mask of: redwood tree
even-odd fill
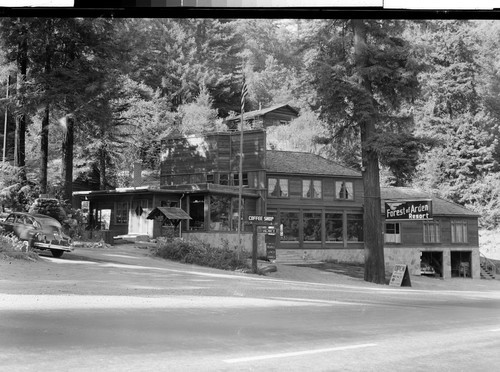
[[[309,37],[314,49],[309,58],[308,64],[323,117],[329,124],[333,139],[341,135],[361,138],[361,168],[364,187],[364,209],[365,281],[381,284],[385,283],[385,269],[382,230],[382,222],[379,171],[380,138],[384,138],[384,132],[395,131],[411,131],[411,112],[408,104],[416,94],[418,89],[417,75],[418,67],[412,58],[411,49],[408,43],[403,37],[405,22],[396,20],[326,20],[318,21]]]

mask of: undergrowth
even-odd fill
[[[197,241],[186,241],[182,239],[174,239],[174,240],[159,238],[154,253],[156,256],[175,261],[226,270],[249,269],[246,259],[248,255],[245,251],[239,255],[235,249],[231,249],[226,243],[221,247],[214,247],[205,243]]]
[[[10,234],[8,235],[0,235],[0,259],[22,259],[26,260],[33,261],[38,259],[38,254],[34,252],[28,248],[27,242],[19,240],[16,236]]]

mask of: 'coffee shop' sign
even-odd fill
[[[387,202],[385,204],[385,220],[428,220],[432,219],[432,200],[419,200],[417,201],[409,201]]]

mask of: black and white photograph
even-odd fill
[[[500,12],[440,10],[374,10],[371,3],[358,9],[321,6],[286,6],[286,0],[244,9],[245,1],[179,1],[109,2],[105,8],[90,0],[86,8],[48,1],[36,8],[0,8],[0,136],[2,148],[0,184],[0,371],[365,371],[498,371],[500,367],[500,42]]]

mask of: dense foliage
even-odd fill
[[[193,264],[226,270],[247,269],[248,267],[246,257],[239,255],[237,251],[226,246],[220,247],[214,247],[208,244],[201,242],[192,242],[179,239],[159,239],[155,252],[156,256],[184,263]]]
[[[221,19],[1,18],[0,25],[0,98],[0,115],[7,118],[6,157],[10,164],[0,179],[0,196],[3,207],[23,209],[40,193],[48,193],[67,199],[71,192],[71,179],[95,184],[102,189],[129,185],[133,163],[139,159],[152,174],[158,171],[159,140],[172,134],[226,129],[222,119],[239,112],[242,74],[246,77],[249,92],[246,111],[283,103],[298,108],[302,114],[289,128],[275,127],[268,132],[271,148],[316,152],[356,169],[362,169],[362,150],[369,148],[375,152],[382,170],[382,184],[419,187],[483,213],[481,224],[486,227],[496,226],[500,212],[498,197],[500,149],[500,66],[497,54],[500,46],[500,21],[438,20],[419,21],[366,20],[362,22],[364,48],[362,58],[355,52],[356,33],[352,20]],[[371,117],[377,132],[366,148],[361,145],[361,123]]]

